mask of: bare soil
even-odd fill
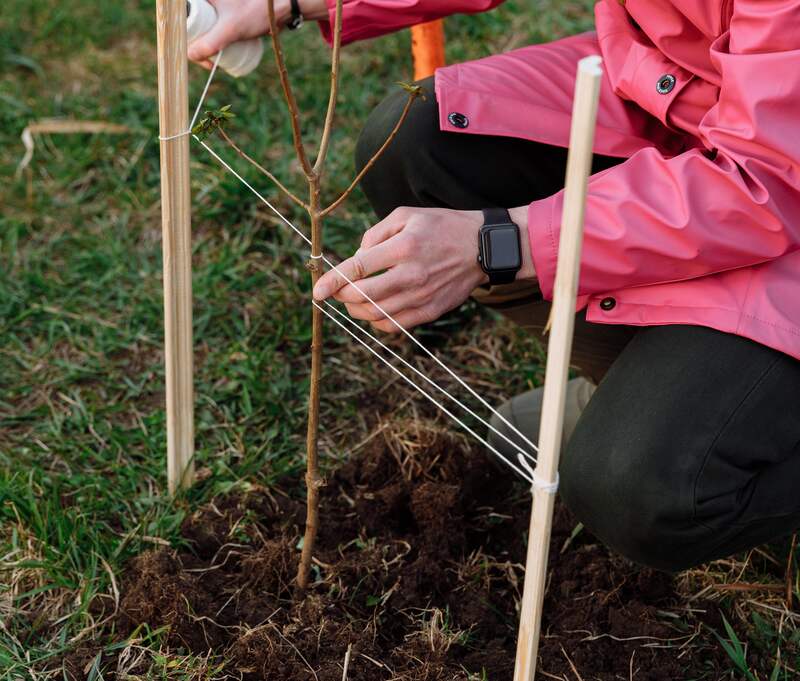
[[[527,489],[440,431],[424,432],[424,446],[411,455],[379,438],[331,476],[323,494],[321,531],[315,557],[315,585],[304,595],[293,587],[304,513],[303,501],[262,488],[229,496],[198,509],[182,526],[185,548],[156,550],[135,557],[124,574],[120,612],[113,627],[120,641],[144,622],[152,628],[168,626],[167,646],[198,654],[213,652],[225,660],[225,672],[235,677],[287,681],[341,681],[347,646],[352,646],[347,678],[351,681],[407,680],[411,681],[504,680],[512,678],[530,499]],[[687,637],[669,613],[680,601],[670,576],[635,566],[611,554],[584,531],[572,536],[577,524],[564,507],[558,504],[551,543],[551,565],[538,678],[664,681],[693,677],[691,655],[681,655],[680,645]],[[66,668],[78,671],[87,657],[85,652]]]

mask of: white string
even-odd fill
[[[503,433],[442,387],[415,367],[351,318],[333,305],[325,301],[326,306],[386,351],[421,378],[449,398],[470,415],[475,418],[517,450],[519,456],[528,457],[534,464],[537,459],[523,449],[516,443]]]
[[[545,480],[538,475],[534,475],[532,486],[534,490],[539,489],[549,494],[556,494],[559,487],[560,477],[557,472],[555,481],[551,482]]]
[[[223,51],[221,49],[216,56],[211,70],[189,126],[187,130],[178,134],[169,136],[159,136],[159,140],[163,141],[167,141],[183,137],[191,134],[204,102],[207,96],[209,89],[214,77],[222,55]]]
[[[323,261],[327,264],[379,311],[398,329],[408,338],[421,349],[474,397],[477,399],[515,433],[529,445],[534,451],[538,452],[538,447],[507,419],[472,388],[432,352],[425,347],[418,339],[401,325],[382,307],[375,301],[360,287],[327,258],[323,256]]]
[[[559,487],[560,476],[557,470],[554,482],[551,482],[546,480],[537,474],[534,468],[530,466],[529,462],[519,455],[517,457],[520,464],[529,475],[532,486],[532,492],[538,489],[550,494],[556,494]]]
[[[298,228],[273,207],[271,203],[256,190],[250,184],[210,147],[196,136],[193,137],[217,160],[278,216],[288,226],[294,231],[307,243],[311,245],[311,240]],[[437,388],[469,413],[486,425],[535,463],[536,459],[531,454],[523,450],[506,436],[491,425],[433,381],[412,366],[361,327],[357,325],[359,329],[386,349],[426,380]],[[316,256],[311,255],[311,259],[321,259],[338,272],[338,268],[326,258],[323,253]],[[498,413],[490,406],[489,408],[496,414]],[[339,315],[343,314],[334,308]],[[454,375],[452,371],[447,370],[450,374]],[[313,301],[315,306],[319,307],[315,301]],[[429,355],[433,355],[425,349]]]
[[[263,203],[275,213],[278,217],[311,247],[312,241],[303,232],[296,227],[286,218],[262,195],[223,159],[204,141],[194,134],[193,138],[203,147],[225,168],[245,186]],[[317,259],[324,258],[322,254],[310,257]]]
[[[484,406],[488,409],[535,451],[539,448],[515,426],[492,406],[452,370],[392,317],[385,309],[376,302],[359,286],[346,275],[328,258],[323,254],[315,255],[310,255],[314,259],[322,259],[328,266],[339,274],[347,283],[351,285],[406,336],[421,349]],[[304,240],[310,246],[313,242],[299,229],[293,224],[223,159],[207,144],[196,136],[193,137],[220,163],[241,182],[281,220]]]
[[[486,407],[536,452],[539,448],[441,360],[421,343],[417,338],[401,325],[360,287],[346,275],[329,259],[322,253],[316,255],[312,253],[310,257],[315,260],[320,259],[352,286],[399,330],[433,360],[484,406]],[[196,135],[191,136],[246,187],[280,219],[308,244],[312,246],[312,241],[299,229],[293,224],[207,144]],[[177,135],[160,139],[168,140],[191,134],[193,128],[216,72],[222,52],[221,50],[217,55],[205,86],[188,131]],[[521,474],[517,468],[509,462],[484,440],[478,436],[458,419],[398,370],[401,376],[430,399],[454,420],[467,430]],[[380,356],[347,329],[345,330],[385,362],[384,358]],[[331,316],[313,301],[315,306],[328,316]],[[535,461],[531,455],[523,452],[528,457]],[[395,367],[387,362],[390,367],[397,371]],[[508,440],[507,436],[500,434],[504,439]],[[512,442],[514,446],[522,452],[518,446]],[[461,403],[451,397],[462,407]],[[484,424],[483,419],[476,417]],[[528,476],[523,475],[527,480]]]
[[[386,359],[319,305],[315,300],[311,303],[338,326],[351,336],[354,340],[365,348],[414,388],[440,409],[444,413],[480,442],[526,481],[533,484],[533,477],[527,472],[530,468],[524,458],[519,454],[519,458],[527,464],[525,468],[518,467],[462,421],[426,391],[415,383]]]

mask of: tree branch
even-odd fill
[[[416,98],[420,95],[420,90],[411,91],[400,118],[385,141],[355,178],[348,188],[343,192],[341,196],[321,212],[321,216],[324,217],[328,215],[341,205],[350,195],[355,188],[397,136],[409,113],[411,107]]]
[[[221,127],[217,129],[219,133],[230,147],[241,157],[252,165],[258,170],[272,181],[289,199],[302,208],[309,211],[309,206],[286,187],[269,171],[262,166],[239,147],[224,131]]]
[[[331,69],[331,81],[329,101],[318,154],[313,170],[317,174],[321,173],[327,154],[331,137],[338,96],[342,25],[343,17],[343,0],[337,0],[335,14]]]
[[[290,116],[295,150],[305,175],[310,180],[315,174],[303,145],[299,109],[291,87],[286,67],[276,19],[274,5],[275,0],[267,0],[270,31],[274,53],[281,83]]]

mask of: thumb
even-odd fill
[[[223,20],[219,20],[208,32],[190,43],[188,47],[188,57],[191,61],[200,62],[208,60],[236,40],[231,24]]]

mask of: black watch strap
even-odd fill
[[[286,27],[290,30],[295,30],[301,27],[303,23],[303,16],[299,4],[299,0],[291,0],[291,17]]]
[[[505,271],[496,271],[488,273],[490,285],[497,285],[514,283],[518,272],[517,270],[507,270]]]
[[[504,208],[484,208],[482,210],[484,218],[484,225],[513,224],[509,211]]]

